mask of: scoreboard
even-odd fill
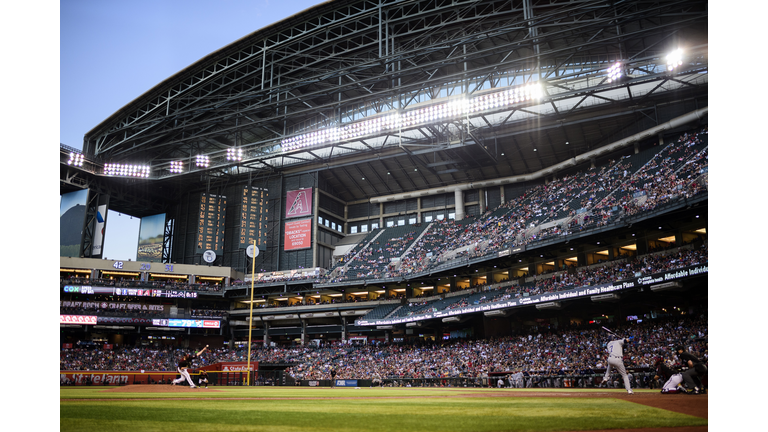
[[[265,188],[250,187],[244,186],[242,192],[242,204],[240,216],[240,223],[239,248],[246,248],[256,242],[256,246],[263,250],[266,246],[267,232],[267,223],[269,219],[269,211],[268,207],[269,191]]]
[[[201,254],[208,250],[212,250],[217,254],[223,253],[224,230],[226,201],[226,197],[203,193],[202,192],[199,204],[198,230],[195,253]]]

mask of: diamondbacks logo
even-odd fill
[[[287,192],[286,199],[286,218],[301,216],[306,216],[312,214],[311,199],[312,188],[298,190]]]
[[[288,216],[299,214],[303,214],[305,210],[305,203],[306,195],[305,191],[299,191],[294,200],[288,212]]]

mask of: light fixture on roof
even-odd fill
[[[608,74],[608,81],[609,83],[618,79],[622,75],[621,66],[621,62],[617,62],[609,68],[607,72]]]
[[[227,155],[226,157],[228,161],[241,161],[243,153],[242,148],[231,148],[227,149]]]
[[[682,49],[678,48],[678,49],[667,55],[666,59],[667,61],[667,70],[672,71],[678,66],[682,65]]]
[[[530,83],[522,86],[476,96],[470,99],[455,99],[451,101],[405,111],[398,111],[388,114],[337,127],[332,127],[282,139],[280,145],[283,151],[287,152],[335,141],[353,139],[387,130],[392,131],[429,123],[446,118],[465,116],[470,113],[500,108],[512,104],[519,103],[542,98],[543,91],[540,83]]]
[[[112,176],[119,176],[138,177],[145,178],[149,177],[150,167],[142,165],[114,164],[106,164],[104,167],[104,174]]]
[[[170,164],[170,169],[169,169],[171,173],[182,173],[183,171],[183,162],[179,161],[171,161]]]
[[[210,160],[209,156],[205,155],[198,155],[197,154],[195,163],[196,167],[201,168],[207,168],[210,164]]]
[[[84,161],[84,155],[80,153],[70,152],[69,159],[67,163],[70,165],[75,166],[82,166]]]

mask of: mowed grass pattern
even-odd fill
[[[458,392],[409,389],[337,389],[333,390],[264,388],[224,389],[212,400],[200,400],[213,394],[102,393],[86,390],[61,391],[61,398],[86,398],[90,400],[74,401],[62,400],[60,404],[60,431],[183,431],[187,432],[250,431],[454,431],[550,431],[695,426],[707,424],[708,420],[611,398],[542,397],[512,398],[490,397],[457,397]],[[291,399],[223,399],[270,397]],[[93,400],[106,397],[128,398],[121,400]],[[343,397],[373,397],[369,399],[338,399]],[[157,397],[178,397],[178,400],[162,400]],[[137,399],[151,396],[150,400]]]

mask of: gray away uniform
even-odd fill
[[[626,339],[620,339],[618,340],[610,341],[607,345],[608,358],[607,362],[607,366],[603,381],[604,383],[610,379],[611,368],[615,369],[623,378],[625,388],[629,394],[634,394],[630,386],[630,381],[623,363],[623,347],[625,343]]]

